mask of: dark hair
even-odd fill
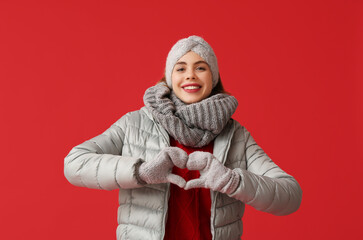
[[[215,95],[221,93],[227,94],[230,95],[230,93],[225,90],[222,84],[222,82],[220,76],[219,77],[218,82],[216,86],[213,88],[210,96]],[[166,79],[164,75],[164,77],[157,82],[159,83],[163,82],[166,83]]]

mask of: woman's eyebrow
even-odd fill
[[[201,60],[202,61],[195,62],[194,65],[201,64],[201,63],[208,64],[206,62]]]
[[[201,64],[201,63],[208,64],[204,61],[201,60],[196,62],[195,61],[194,65]],[[187,63],[185,62],[178,62],[175,64],[182,64],[187,65]]]

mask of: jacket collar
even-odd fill
[[[235,121],[231,118],[220,134],[215,138],[214,143],[213,155],[222,163],[224,164],[227,158],[227,155],[230,148],[235,129]]]
[[[166,146],[170,146],[170,139],[168,134],[166,130],[158,123],[157,123],[152,115],[145,106],[141,108],[141,111],[145,113],[148,118],[152,121],[153,121],[156,126],[161,134],[162,134],[164,141],[166,145]]]

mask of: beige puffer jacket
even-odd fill
[[[135,164],[141,160],[150,161],[164,148],[170,145],[168,133],[159,124],[158,125],[145,107],[140,110],[126,114],[102,134],[83,143],[73,148],[65,158],[64,173],[69,182],[77,186],[108,190],[119,189],[119,198],[117,239],[144,240],[162,240],[165,232],[169,194],[169,184],[163,184],[140,186],[134,176]],[[220,193],[211,191],[212,206],[211,211],[211,228],[213,239],[218,240],[240,239],[242,232],[242,219],[245,204],[249,204],[256,209],[278,215],[290,214],[298,209],[302,198],[302,192],[300,186],[294,178],[283,171],[273,162],[255,142],[247,130],[236,121],[231,119],[215,140],[213,154],[229,168],[238,170],[241,176],[240,185],[234,193],[228,196]]]

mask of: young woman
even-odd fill
[[[231,118],[238,104],[236,99],[224,92],[219,75],[217,59],[211,46],[197,35],[180,40],[172,47],[167,58],[164,79],[154,86],[146,90],[144,97],[145,107],[125,115],[103,133],[73,148],[65,159],[64,172],[69,182],[77,186],[108,190],[119,189],[119,201],[117,239],[142,239],[146,240],[177,239],[240,239],[242,235],[242,219],[245,203],[259,210],[277,215],[286,215],[298,210],[302,196],[302,191],[296,180],[278,167],[256,143],[248,131],[236,121]]]

